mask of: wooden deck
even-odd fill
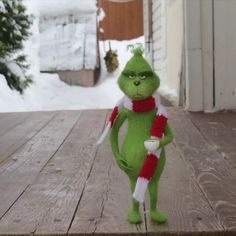
[[[176,235],[236,235],[236,113],[200,114],[191,114],[175,108],[169,108],[170,122],[173,127],[175,135],[175,142],[167,147],[167,164],[160,183],[159,205],[161,209],[168,213],[169,219],[166,224],[159,225],[150,221],[148,215],[143,213],[144,223],[137,225],[130,225],[126,219],[130,203],[130,195],[127,177],[116,167],[109,145],[108,140],[98,148],[94,144],[101,133],[108,114],[107,110],[16,113],[0,114],[0,235],[28,235],[32,234],[41,235],[85,235],[89,234],[110,235],[159,235],[163,236]],[[142,207],[143,212],[148,212],[148,200]]]

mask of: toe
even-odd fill
[[[150,216],[152,220],[157,222],[160,223],[165,223],[167,219],[167,217],[166,213],[159,211],[152,211],[154,212],[150,212]]]
[[[142,220],[140,212],[134,211],[130,211],[128,214],[128,221],[133,224],[137,224],[142,222]]]

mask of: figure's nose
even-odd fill
[[[140,84],[140,81],[134,81],[134,85],[137,86],[141,85]]]

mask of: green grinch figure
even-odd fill
[[[110,139],[112,150],[119,168],[125,172],[129,177],[132,196],[132,207],[128,214],[128,221],[131,223],[140,223],[142,219],[139,208],[139,204],[143,202],[146,190],[148,188],[150,199],[150,216],[152,220],[163,224],[167,219],[166,214],[157,208],[158,184],[165,165],[166,158],[164,147],[173,140],[173,133],[170,126],[167,122],[167,115],[165,109],[160,101],[160,97],[156,92],[160,84],[160,80],[143,56],[143,50],[140,44],[132,47],[133,56],[127,63],[124,69],[118,79],[119,88],[126,94],[116,105],[112,112],[107,126],[98,142],[101,143],[111,128]],[[121,149],[118,143],[118,136],[119,130],[126,119],[128,122],[128,128]]]

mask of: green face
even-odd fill
[[[128,97],[133,100],[142,100],[151,96],[152,96],[159,86],[160,82],[159,77],[154,73],[149,65],[144,58],[140,55],[136,56],[134,55],[128,63],[127,63],[125,68],[121,74],[118,80],[118,83],[120,88],[124,93]]]

